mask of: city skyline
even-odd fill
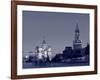
[[[76,25],[77,24],[78,24],[80,31],[80,40],[82,40],[82,47],[85,47],[88,42],[89,44],[89,14],[72,13],[68,13],[52,12],[41,12],[27,11],[23,11],[23,48],[22,46],[23,51],[27,52],[28,51],[32,51],[34,52],[35,47],[41,44],[43,40],[43,36],[45,36],[45,39],[48,45],[50,45],[52,48],[54,53],[61,53],[64,49],[66,46],[70,46],[73,47],[73,43]]]

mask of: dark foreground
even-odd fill
[[[62,67],[75,66],[86,66],[90,64],[87,62],[83,62],[85,63],[49,63],[38,65],[37,65],[34,63],[26,63],[22,64],[25,65],[23,67],[24,69],[31,68],[42,68],[55,67]]]
[[[24,69],[35,68],[44,68],[57,67],[67,67],[71,66],[69,67],[76,66],[88,66],[89,64],[89,58],[85,59],[86,60],[82,59],[84,60],[80,59],[72,59],[60,62],[50,62],[40,63],[32,62],[28,63],[30,62],[25,62],[23,63],[23,67]]]

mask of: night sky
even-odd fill
[[[89,41],[89,14],[71,13],[52,12],[43,12],[27,11],[23,11],[23,38],[22,43],[23,47],[22,45],[23,52],[26,52],[32,51],[34,52],[35,47],[41,45],[41,44],[43,40],[45,35],[45,39],[48,45],[50,45],[52,48],[52,50],[54,54],[57,53],[62,53],[62,52],[66,46],[71,46],[71,47],[73,46],[74,34],[77,22],[80,30],[80,38],[82,41],[82,47],[85,47]],[[27,53],[23,53],[25,54]]]

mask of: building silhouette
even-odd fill
[[[29,56],[23,57],[24,61],[23,59],[23,63],[33,63],[31,66],[32,67],[53,67],[68,66],[78,66],[85,65],[89,65],[90,59],[89,54],[90,56],[90,47],[89,42],[86,47],[82,48],[82,41],[80,39],[80,31],[77,23],[76,25],[75,32],[75,36],[73,42],[73,46],[65,46],[64,50],[60,53],[53,53],[52,51],[52,47],[51,49],[50,44],[49,46],[44,38],[42,42],[39,46],[36,46],[35,49],[35,55],[33,56]],[[25,68],[25,65],[26,65],[27,68],[27,65],[29,65],[30,68],[30,65],[31,64],[23,64]],[[31,53],[32,53],[32,51],[28,52]],[[56,54],[54,57],[53,54]]]
[[[69,46],[66,46],[64,50],[63,49],[63,54],[62,54],[64,59],[73,58],[81,57],[82,55],[82,42],[79,37],[80,37],[80,31],[77,23],[76,25],[75,32],[75,36],[73,42],[73,48]]]
[[[72,58],[73,56],[73,52],[72,47],[67,46],[67,48],[66,46],[63,52],[63,57],[64,59],[68,58]]]
[[[75,34],[75,38],[73,42],[73,49],[76,50],[81,50],[82,48],[82,42],[79,37],[80,37],[80,31],[77,23],[76,25]]]

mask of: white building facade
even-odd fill
[[[36,47],[35,51],[37,62],[39,60],[43,61],[47,61],[47,60],[51,61],[52,59],[52,51],[51,47],[47,44],[45,40],[44,39],[41,45]]]

